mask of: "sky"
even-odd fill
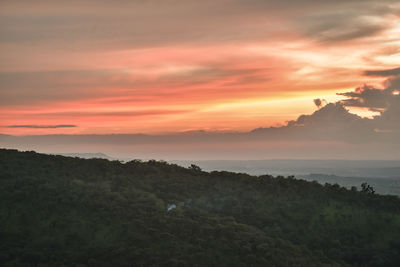
[[[0,0],[0,120],[2,133],[18,135],[63,133],[67,134],[148,133],[162,133],[198,130],[217,131],[247,131],[260,127],[284,125],[288,121],[315,110],[313,99],[320,98],[332,102],[344,98],[336,94],[351,91],[365,83],[379,87],[386,77],[378,75],[365,75],[366,71],[394,69],[400,66],[400,3],[390,0],[348,0],[344,1],[288,0],[228,0],[210,1],[178,0],[96,1],[92,0],[74,1],[16,1]]]
[[[81,135],[135,134],[139,133],[162,136],[201,132],[220,134],[250,134],[255,129],[269,136],[271,131],[293,132],[289,140],[297,140],[314,134],[316,125],[321,128],[321,136],[326,134],[327,129],[348,129],[348,125],[358,125],[344,136],[336,133],[330,137],[332,142],[347,142],[351,140],[388,139],[377,135],[393,135],[389,140],[397,144],[395,137],[399,130],[400,44],[400,3],[396,0],[215,0],[158,0],[84,0],[56,1],[0,0],[0,134],[20,136],[64,134]]]

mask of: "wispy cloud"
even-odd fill
[[[62,125],[10,125],[5,127],[10,128],[22,128],[39,129],[44,129],[61,128],[70,128],[77,127],[77,125],[64,125],[60,124]]]

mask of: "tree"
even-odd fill
[[[374,194],[375,192],[372,186],[369,185],[365,182],[361,184],[361,192],[369,194]]]
[[[200,167],[194,164],[191,164],[189,167],[190,170],[197,172],[201,172],[202,171]]]

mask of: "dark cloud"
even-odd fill
[[[339,101],[335,103],[329,103],[313,113],[309,115],[300,115],[297,120],[291,121],[284,128],[288,131],[297,133],[295,137],[296,138],[311,140],[332,140],[343,141],[351,143],[356,143],[365,142],[373,139],[376,134],[373,130],[369,120],[361,117],[355,114],[350,113]]]
[[[375,88],[372,86],[365,85],[362,87],[356,88],[355,91],[339,94],[347,97],[348,98],[339,102],[342,106],[367,108],[372,111],[379,111],[381,115],[379,115],[367,120],[370,128],[379,133],[392,133],[393,140],[398,140],[400,132],[400,95],[398,94],[400,86],[400,77],[395,77],[387,80],[385,83],[385,88],[381,89]],[[389,140],[389,136],[384,137]]]
[[[374,111],[380,109],[387,108],[390,102],[392,95],[390,90],[384,90],[376,88],[368,85],[364,85],[363,87],[358,87],[355,91],[343,93],[337,93],[348,98],[349,99],[342,100],[341,103],[346,106],[353,107],[364,107]]]
[[[400,67],[398,68],[391,69],[379,70],[369,70],[364,72],[365,75],[370,76],[379,76],[384,77],[400,75]]]
[[[354,114],[349,113],[344,107],[341,103],[335,102],[337,103],[329,103],[324,107],[316,111],[310,115],[301,115],[297,120],[288,122],[288,126],[326,126],[331,125],[352,123],[360,120],[360,117]]]
[[[311,140],[329,140],[344,141],[350,143],[365,143],[372,142],[397,144],[400,137],[400,95],[398,95],[399,82],[400,78],[396,77],[387,80],[385,88],[381,89],[368,85],[357,88],[353,91],[339,94],[348,98],[334,103],[329,103],[323,106],[323,100],[319,99],[314,99],[314,103],[319,109],[312,114],[299,116],[296,120],[289,121],[286,126],[281,127],[259,128],[252,132],[267,138],[294,140],[302,139]],[[346,107],[358,107],[380,112],[380,114],[371,118],[364,118],[350,112]]]
[[[261,128],[253,131],[253,133],[261,139],[272,140],[289,140],[287,141],[300,140],[318,142],[335,141],[356,144],[369,142],[375,138],[377,134],[373,129],[369,119],[362,118],[355,114],[350,113],[341,103],[337,102],[338,103],[329,103],[319,109],[312,114],[299,116],[296,120],[289,121],[286,126],[278,127]]]
[[[313,101],[315,105],[319,108],[322,104],[322,103],[321,99],[314,99]]]
[[[314,99],[313,101],[315,105],[319,108],[320,108],[325,104],[327,104],[327,101],[324,99],[316,98],[318,99]]]
[[[22,128],[39,129],[44,129],[61,128],[68,128],[77,127],[77,125],[12,125],[8,126],[5,127],[9,128]]]
[[[365,85],[361,87],[355,89],[355,91],[337,94],[348,98],[340,102],[345,106],[354,107],[360,107],[367,108],[373,111],[383,111],[387,109],[392,105],[395,105],[397,100],[400,98],[394,92],[400,88],[400,77],[389,79],[385,82],[386,86],[383,90],[369,85]]]
[[[386,90],[390,90],[393,95],[393,91],[397,91],[400,90],[400,75],[389,79],[385,81]]]

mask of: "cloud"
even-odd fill
[[[313,99],[314,103],[319,109],[311,114],[307,115],[301,115],[295,120],[289,121],[286,126],[278,127],[260,128],[253,131],[265,138],[269,138],[293,140],[329,140],[344,141],[350,143],[365,143],[372,142],[397,144],[400,137],[400,96],[397,91],[400,87],[400,77],[394,77],[385,81],[385,86],[382,90],[371,85],[366,85],[357,88],[353,91],[338,94],[348,98],[343,100],[322,106],[324,100],[320,99]],[[350,112],[347,108],[352,107],[366,108],[372,111],[379,111],[380,114],[371,118],[365,118]]]
[[[111,70],[64,70],[62,71],[42,71],[20,72],[0,72],[0,104],[4,105],[23,104],[34,104],[46,102],[57,101],[83,99],[94,97],[96,93],[99,95],[106,96],[112,93],[103,87],[112,86],[119,88],[129,84],[133,85],[134,81],[129,81],[126,74]]]
[[[221,158],[252,158],[274,157],[293,158],[336,158],[345,159],[351,157],[358,159],[362,158],[375,159],[399,159],[400,117],[400,96],[388,92],[393,92],[398,79],[391,79],[386,82],[385,88],[379,89],[369,85],[365,85],[343,95],[349,99],[324,105],[311,114],[304,114],[280,127],[259,128],[249,132],[209,132],[201,131],[194,133],[175,133],[160,135],[130,134],[124,135],[62,135],[28,136],[20,137],[4,136],[0,138],[0,144],[5,147],[14,147],[26,149],[46,147],[50,151],[55,145],[87,151],[94,148],[98,151],[99,147],[103,147],[105,152],[112,147],[114,153],[134,153],[143,157],[176,157],[195,158],[202,154],[204,158],[216,155]],[[371,109],[382,107],[380,115],[370,118],[364,118],[350,112],[347,108],[356,105]],[[61,125],[50,126],[30,125],[15,125],[10,127],[25,127],[30,128],[61,127]],[[315,104],[323,104],[323,99],[314,99]],[[371,102],[374,97],[382,100],[376,102]]]
[[[319,108],[320,108],[325,104],[327,104],[327,101],[324,99],[316,98],[318,99],[314,99],[313,101],[315,105]]]
[[[391,94],[390,101],[387,108],[381,112],[380,116],[376,116],[374,119],[376,129],[384,130],[389,131],[400,134],[400,95],[396,94],[393,94],[394,93],[399,91],[392,91],[392,95]],[[395,141],[398,142],[399,138]]]
[[[374,117],[368,120],[369,127],[377,132],[397,134],[397,139],[400,132],[400,95],[398,94],[400,86],[400,77],[398,76],[386,80],[384,89],[379,89],[369,85],[365,85],[361,87],[357,88],[353,91],[339,94],[349,98],[339,102],[341,105],[349,107],[357,107],[366,108],[372,111],[379,111],[380,115]]]
[[[352,40],[369,36],[373,36],[382,31],[387,27],[383,25],[366,25],[355,23],[350,22],[352,21],[347,21],[349,24],[355,24],[350,27],[346,26],[341,23],[337,22],[328,26],[324,30],[324,27],[311,29],[309,31],[310,35],[315,38],[323,42],[339,42]]]
[[[365,85],[358,88],[351,92],[339,93],[338,94],[346,97],[349,99],[342,100],[341,103],[346,106],[353,107],[364,107],[374,111],[381,109],[387,108],[390,103],[392,96],[391,90],[382,89],[374,88],[373,86]]]
[[[248,78],[252,78],[259,73],[268,71],[268,69],[239,67],[233,68],[222,62],[218,63],[214,62],[199,64],[193,61],[193,65],[187,66],[183,63],[179,64],[148,66],[140,68],[99,69],[93,70],[66,70],[11,72],[0,72],[0,104],[6,106],[10,105],[39,104],[83,99],[84,100],[102,97],[128,96],[137,97],[152,97],[156,99],[158,95],[185,91],[187,87],[205,85],[216,81],[229,80],[237,80],[249,83]],[[212,91],[221,90],[228,91],[230,88],[220,88]],[[232,82],[231,86],[239,85]]]
[[[81,152],[100,151],[115,155],[123,155],[127,158],[162,158],[166,159],[199,158],[208,159],[212,158],[229,159],[291,158],[346,159],[399,159],[399,130],[399,109],[400,105],[389,108],[378,117],[373,119],[363,118],[348,111],[340,102],[328,104],[311,114],[303,115],[281,127],[260,128],[249,132],[238,133],[212,132],[201,131],[194,133],[173,133],[161,135],[129,134],[85,135],[43,135],[21,136],[0,136],[0,146],[26,150],[33,149],[50,153],[61,152]],[[397,120],[397,124],[393,123]]]
[[[76,125],[12,125],[8,126],[5,127],[9,128],[22,128],[39,129],[45,129],[62,128],[66,128],[79,127]]]
[[[364,72],[365,75],[370,76],[380,76],[384,77],[400,75],[400,67],[398,68],[391,69],[379,70],[369,70]]]
[[[134,117],[153,116],[160,115],[181,114],[191,111],[189,110],[173,110],[163,109],[165,110],[159,109],[161,110],[147,110],[125,111],[112,111],[108,112],[102,111],[89,111],[73,112],[69,111],[61,112],[45,112],[29,114],[25,116],[42,117],[48,118],[50,117],[54,117],[58,118],[63,117],[76,117],[80,118],[85,117]],[[50,128],[55,128],[54,126]],[[56,127],[59,128],[61,127]]]
[[[346,42],[363,38],[377,35],[390,27],[391,16],[396,13],[396,9],[390,6],[390,2],[383,2],[379,3],[375,1],[363,4],[361,1],[350,1],[346,3],[341,2],[335,5],[330,1],[325,1],[327,3],[324,7],[318,5],[312,10],[319,12],[313,12],[299,13],[299,16],[294,15],[295,21],[294,27],[300,32],[309,37],[317,41],[321,44],[325,44],[329,45],[341,42]]]
[[[321,99],[313,101],[319,109],[312,114],[306,114],[282,127],[268,128],[241,135],[221,135],[219,141],[227,139],[235,141],[248,140],[259,134],[260,140],[339,140],[353,143],[362,140],[377,140],[384,135],[373,131],[376,129],[394,133],[398,110],[397,100],[392,95],[399,87],[399,68],[383,70],[385,62],[394,62],[397,56],[375,55],[374,51],[391,48],[396,42],[396,16],[398,0],[345,0],[327,1],[305,0],[184,0],[145,0],[80,0],[62,1],[40,0],[0,0],[0,103],[3,112],[0,120],[6,119],[11,128],[30,128],[51,127],[44,125],[23,125],[27,123],[46,123],[43,116],[55,116],[47,123],[68,121],[77,122],[81,116],[92,124],[81,123],[87,127],[79,132],[99,132],[99,121],[108,131],[136,131],[139,119],[153,126],[157,121],[144,116],[189,109],[201,111],[189,116],[170,116],[171,120],[162,118],[165,127],[180,120],[181,128],[201,123],[206,127],[231,118],[236,125],[244,125],[251,114],[262,111],[252,110],[245,114],[233,109],[227,110],[222,120],[201,109],[219,104],[282,97],[291,97],[296,90],[332,90],[336,88],[347,88],[362,78],[356,68],[365,64],[372,69],[364,73],[368,76],[390,77],[383,90],[369,85],[341,95],[346,98],[343,102],[327,104]],[[347,111],[351,106],[381,111],[380,116],[373,119],[362,118]],[[291,114],[283,104],[275,114]],[[119,127],[109,128],[105,124],[111,125],[120,117]],[[266,114],[265,124],[271,124],[271,114]],[[29,113],[30,119],[23,121],[25,112]],[[334,69],[352,72],[344,74]],[[360,39],[374,36],[369,40],[363,39],[360,46]],[[20,110],[11,105],[22,105]],[[130,121],[131,116],[140,118]],[[297,73],[300,68],[307,71]]]
[[[332,89],[325,82],[338,82],[326,68],[326,60],[331,64],[338,58],[338,65],[348,67],[334,54],[335,60],[322,54],[336,49],[321,50],[307,39],[346,40],[375,34],[385,27],[385,16],[392,13],[392,0],[351,0],[347,1],[283,0],[263,0],[177,1],[173,0],[157,1],[118,1],[114,2],[86,0],[80,1],[17,1],[3,0],[0,6],[0,70],[0,104],[5,106],[18,105],[57,105],[61,102],[83,101],[119,96],[144,97],[149,99],[153,96],[169,95],[161,101],[169,103],[189,95],[198,101],[229,101],[234,98],[268,94],[273,91],[294,90],[295,83],[304,88]],[[303,64],[329,76],[328,80],[319,73],[313,84],[301,85],[313,75],[304,78],[296,76],[301,82],[284,81],[278,76],[290,66],[294,69]],[[153,78],[130,70],[151,68],[157,65],[202,65],[197,69],[184,73],[161,75]],[[279,64],[257,54],[258,60],[248,55],[256,52],[247,50],[256,45],[262,47],[262,53],[279,59]],[[245,74],[246,68],[271,68],[271,70]],[[240,94],[235,88],[229,86],[242,86]],[[339,57],[347,53],[337,50]],[[191,87],[213,82],[199,88]],[[194,47],[203,49],[186,52]],[[290,74],[284,77],[295,77]]]
[[[61,1],[43,1],[34,2],[30,1],[18,1],[18,5],[10,1],[2,1],[3,13],[1,17],[0,40],[4,42],[68,47],[77,45],[89,49],[116,47],[137,47],[167,45],[178,43],[207,43],[217,41],[246,40],[254,38],[262,39],[265,34],[270,35],[279,30],[275,21],[289,20],[294,25],[299,25],[314,36],[321,37],[332,40],[347,40],[373,34],[385,26],[379,23],[365,23],[359,17],[382,17],[393,12],[391,5],[395,0],[342,1],[288,0],[235,0],[201,1],[190,0],[177,2],[173,1],[117,1],[118,5],[107,1],[69,1],[65,3]],[[323,12],[323,16],[314,19],[314,24],[303,19]],[[255,18],[254,22],[248,18]]]
[[[356,88],[355,91],[342,93],[337,93],[348,98],[340,102],[345,106],[354,107],[360,107],[367,108],[372,111],[383,111],[387,109],[391,106],[396,104],[399,98],[399,96],[395,93],[400,87],[400,77],[395,77],[397,78],[392,78],[385,81],[386,85],[384,89],[380,89],[370,85],[365,85],[361,87]]]
[[[330,103],[326,105],[322,108],[316,111],[310,115],[303,115],[299,116],[297,120],[291,121],[288,122],[288,126],[316,127],[321,127],[321,126],[325,127],[334,125],[336,127],[339,125],[345,125],[354,123],[362,119],[357,115],[349,113],[349,111],[345,109],[344,105],[339,102],[335,103]]]
[[[386,89],[386,90],[390,90],[390,91],[393,95],[393,91],[400,90],[400,75],[391,78],[385,81]]]
[[[315,105],[319,108],[322,104],[322,100],[320,99],[314,99],[313,101]]]

